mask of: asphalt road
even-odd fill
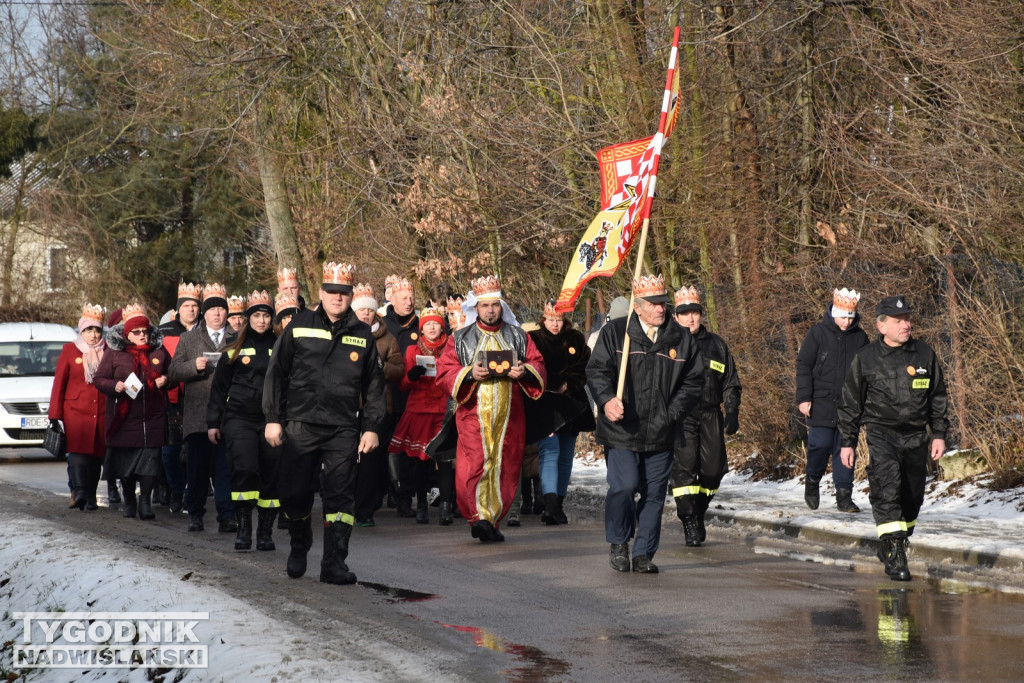
[[[306,630],[310,638],[343,644],[345,629],[359,629],[401,650],[428,656],[445,678],[478,681],[620,680],[649,681],[762,679],[839,680],[1020,680],[1024,665],[1024,596],[920,577],[905,585],[888,581],[876,560],[855,549],[824,562],[808,561],[780,539],[766,539],[741,531],[712,526],[705,548],[686,549],[678,522],[666,517],[657,575],[618,574],[608,567],[601,514],[572,510],[569,527],[547,527],[529,515],[520,529],[505,529],[507,543],[485,546],[471,539],[464,521],[448,528],[437,525],[436,507],[426,527],[382,509],[376,528],[356,528],[348,565],[361,578],[359,586],[335,587],[318,583],[319,533],[310,556],[310,575],[294,581],[284,575],[287,538],[277,531],[278,551],[235,553],[228,534],[185,532],[187,518],[158,508],[156,522],[128,521],[109,508],[92,513],[66,510],[64,466],[42,453],[0,451],[0,511],[48,519],[133,549],[144,549],[153,563],[193,572],[192,581],[212,584]]]

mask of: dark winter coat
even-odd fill
[[[108,347],[94,376],[94,382],[97,388],[109,397],[106,402],[106,442],[108,447],[119,448],[144,448],[163,447],[166,439],[166,418],[167,402],[165,388],[149,388],[145,383],[145,378],[136,373],[145,385],[134,400],[125,393],[118,393],[115,388],[118,381],[124,381],[136,370],[134,357],[125,350],[126,345],[123,322],[108,329],[106,337]],[[150,363],[157,368],[160,373],[166,376],[171,357],[162,345],[162,336],[157,327],[150,326],[149,342],[154,348],[147,354]],[[125,420],[118,427],[116,419],[118,406],[127,401],[130,406]]]
[[[373,333],[378,353],[382,362],[385,379],[387,383],[386,394],[387,414],[391,415],[394,411],[393,404],[393,394],[392,385],[398,383],[404,375],[403,354],[398,342],[390,332],[382,317],[378,315],[376,329]]]
[[[602,328],[587,368],[588,386],[599,409],[595,439],[604,446],[641,452],[671,450],[674,444],[677,423],[697,407],[702,395],[704,384],[704,363],[697,344],[689,332],[668,315],[653,344],[644,332],[635,312],[626,317],[612,321]],[[630,337],[630,350],[623,398],[625,415],[618,423],[609,421],[603,411],[604,405],[616,396],[620,360],[627,323]]]
[[[355,428],[362,432],[377,432],[386,410],[385,381],[374,338],[369,326],[359,320],[350,308],[333,324],[323,310],[308,310],[298,313],[276,342],[264,384],[263,408],[267,422],[283,424],[288,421],[308,422],[313,424]]]
[[[52,388],[48,416],[52,420],[62,420],[66,436],[67,452],[90,455],[102,458],[106,452],[105,429],[106,395],[99,391],[95,384],[90,384],[85,381],[83,353],[71,342],[64,345],[58,361]]]
[[[836,409],[841,395],[844,379],[856,352],[870,343],[868,336],[860,326],[860,315],[856,314],[850,327],[844,332],[836,325],[829,308],[826,312],[823,320],[810,328],[800,348],[797,359],[796,382],[796,405],[809,401],[812,403],[810,416],[807,421],[809,427],[825,427],[835,429],[837,425]]]
[[[591,353],[582,334],[567,324],[557,336],[542,326],[529,334],[543,357],[547,375],[547,389],[539,402],[542,408],[561,414],[564,426],[558,429],[558,433],[574,435],[584,431],[594,431],[595,422],[585,390],[587,378],[586,372]],[[558,393],[563,384],[567,387],[565,393]]]
[[[395,312],[393,307],[389,305],[386,312],[382,319],[392,337],[397,341],[400,354],[399,359],[403,358],[407,348],[416,344],[420,337],[418,316],[414,312],[404,317],[399,317]],[[392,413],[397,416],[403,412],[408,398],[408,393],[402,390],[398,380],[389,380],[391,389]]]
[[[946,415],[948,401],[943,375],[934,351],[925,342],[911,338],[900,347],[889,347],[880,335],[877,340],[856,353],[844,382],[841,402],[838,409],[839,426],[842,447],[855,447],[861,425],[876,425],[898,432],[922,432],[928,427],[935,438],[944,439],[948,426]]]
[[[705,383],[702,398],[698,408],[702,411],[718,411],[723,402],[725,414],[738,413],[741,400],[741,386],[734,360],[725,341],[720,336],[708,331],[702,324],[694,338],[698,344],[705,367]]]
[[[239,418],[251,421],[264,422],[262,403],[264,381],[276,337],[271,329],[261,335],[248,328],[244,344],[239,350],[228,349],[215,371],[211,385],[207,407],[207,429],[220,429],[226,419]]]
[[[201,372],[197,370],[195,361],[205,352],[223,352],[234,340],[236,336],[228,324],[221,330],[222,334],[219,345],[215,347],[209,335],[205,320],[201,320],[192,329],[182,334],[170,365],[169,378],[173,384],[184,383],[184,393],[180,400],[183,410],[183,436],[199,433],[204,434],[208,431],[207,422],[207,408],[212,380],[216,369],[211,363]]]

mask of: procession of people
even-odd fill
[[[275,551],[274,527],[288,531],[287,576],[302,578],[313,541],[313,507],[317,493],[322,500],[323,546],[319,581],[340,586],[357,581],[349,565],[354,527],[375,527],[375,515],[388,505],[397,517],[429,525],[434,498],[441,526],[463,519],[471,538],[486,544],[506,541],[501,526],[518,526],[524,454],[532,446],[538,455],[539,483],[530,494],[547,526],[569,525],[565,505],[579,434],[594,431],[608,467],[604,528],[613,570],[656,575],[664,505],[671,490],[687,547],[702,547],[708,535],[704,517],[728,469],[726,437],[738,433],[742,383],[727,342],[709,329],[700,290],[686,285],[671,295],[661,275],[642,275],[589,340],[550,299],[529,332],[519,323],[498,276],[474,278],[463,295],[444,282],[430,287],[425,305],[417,311],[414,285],[401,275],[387,275],[380,303],[368,275],[345,263],[326,262],[314,303],[306,306],[295,267],[280,269],[276,295],[260,289],[230,297],[222,284],[181,282],[170,320],[158,327],[138,302],[114,311],[106,322],[102,306],[84,306],[76,338],[60,354],[49,412],[50,424],[67,432],[70,508],[96,510],[98,482],[108,480],[108,505],[122,504],[124,517],[153,520],[154,506],[188,514],[187,531],[203,532],[211,483],[218,532],[234,534],[234,551],[252,550],[263,551]],[[822,478],[831,462],[839,511],[860,512],[853,498],[855,450],[863,426],[870,446],[870,501],[880,540],[878,556],[892,580],[910,580],[905,553],[922,502],[926,459],[942,456],[947,425],[943,373],[932,348],[911,336],[910,305],[902,296],[886,297],[876,307],[877,342],[870,343],[857,314],[860,293],[837,288],[823,321],[809,331],[797,359],[795,406],[810,424],[804,494],[808,507],[818,508]]]

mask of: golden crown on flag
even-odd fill
[[[137,317],[148,317],[144,308],[140,303],[135,302],[129,304],[122,308],[122,321],[125,322]]]
[[[698,290],[693,286],[688,286],[677,290],[674,296],[674,303],[676,307],[690,305],[701,305],[700,296]]]
[[[278,288],[293,286],[299,286],[297,275],[297,269],[285,267],[277,271]]]
[[[211,283],[204,286],[202,294],[203,302],[211,298],[216,298],[227,299],[227,293],[226,286],[218,283]]]
[[[471,285],[474,294],[478,300],[493,299],[502,299],[501,284],[499,278],[493,274],[487,276],[472,280]]]
[[[244,314],[246,301],[244,297],[233,295],[228,298],[228,315]]]
[[[178,299],[185,298],[200,300],[202,296],[202,285],[198,283],[188,283],[182,282],[178,284],[177,295]]]
[[[322,283],[325,284],[352,286],[354,279],[354,266],[346,263],[325,262],[323,266],[323,276]]]
[[[848,289],[844,287],[842,290],[834,289],[833,294],[833,307],[841,311],[848,313],[855,313],[861,296],[856,290]]]
[[[667,291],[665,283],[664,276],[660,275],[643,275],[638,279],[634,279],[632,285],[634,298],[643,298],[659,296],[665,296]]]
[[[255,290],[246,296],[246,308],[250,308],[261,305],[267,306],[273,308],[274,304],[269,293],[265,290],[261,291]],[[230,302],[229,300],[229,312],[230,310]]]
[[[288,292],[279,292],[276,293],[274,305],[276,315],[287,309],[298,308],[298,299],[296,295]]]
[[[94,305],[87,303],[82,307],[81,317],[91,321],[95,321],[98,326],[102,328],[105,317],[105,311],[103,307],[99,305]]]
[[[375,294],[371,285],[366,283],[359,283],[354,287],[353,294],[353,299],[366,298],[375,298]]]

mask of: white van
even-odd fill
[[[72,341],[78,336],[73,328],[57,323],[0,323],[0,447],[25,446],[40,446],[49,422],[47,416],[52,386],[58,358],[65,343]]]

